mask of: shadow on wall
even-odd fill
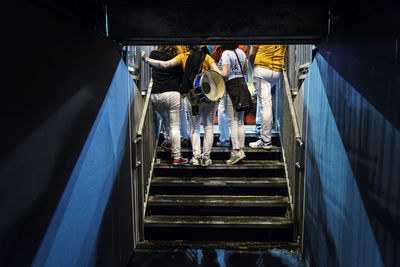
[[[395,72],[394,63],[397,58],[393,58],[384,65],[371,63],[375,72],[367,72],[361,62],[350,56],[348,51],[376,51],[388,46],[384,41],[381,47],[376,43],[368,44],[351,42],[340,46],[328,45],[322,49],[315,59],[303,88],[304,92],[304,104],[308,112],[305,116],[307,138],[306,159],[306,203],[305,207],[306,243],[306,256],[309,263],[316,266],[397,266],[400,262],[400,233],[397,229],[396,222],[400,221],[400,188],[399,184],[400,170],[400,134],[395,116],[385,114],[399,113],[398,107],[392,104],[393,99],[386,96],[399,94],[397,89],[400,85]],[[371,93],[370,78],[364,74],[376,75],[384,72],[388,80],[380,80],[382,94]],[[372,103],[364,95],[377,97]],[[382,109],[377,109],[385,100],[387,105]],[[335,59],[338,64],[332,65],[329,59]],[[349,80],[345,79],[340,73],[345,73]],[[360,53],[355,53],[355,57],[361,58]],[[347,53],[341,53],[345,45]],[[356,78],[365,77],[364,82]],[[357,90],[352,84],[357,84]],[[390,56],[389,51],[384,52]]]
[[[95,32],[67,19],[56,12],[42,8],[31,1],[16,1],[6,5],[5,17],[10,28],[5,26],[4,33],[10,41],[3,42],[2,56],[4,65],[7,69],[7,74],[2,80],[0,120],[6,127],[1,132],[0,174],[1,178],[0,195],[0,266],[30,266],[56,209],[80,154],[109,88],[121,56],[112,42]]]
[[[129,74],[125,63],[121,60],[109,90],[70,178],[42,242],[32,266],[63,266],[93,265],[96,260],[97,253],[96,249],[102,220],[115,182],[120,173],[121,163],[127,157],[126,144],[128,130],[129,90],[132,86],[132,80],[128,79]],[[129,165],[127,165],[127,174],[125,187],[130,187]],[[129,213],[129,200],[126,205],[128,213],[119,219],[130,220]],[[112,224],[105,232],[114,230]],[[113,255],[108,250],[106,255]],[[125,249],[129,251],[129,245]],[[128,190],[128,200],[130,195]],[[129,236],[129,232],[124,233]]]

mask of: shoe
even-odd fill
[[[202,161],[202,166],[206,167],[212,164],[212,160],[209,158],[203,158]]]
[[[250,142],[249,145],[252,148],[256,148],[271,149],[272,147],[272,146],[271,142],[265,143],[260,139],[258,141],[254,142]]]
[[[172,164],[175,166],[187,164],[185,163],[188,163],[188,159],[186,158],[182,158],[182,157],[178,159],[174,159]]]
[[[220,147],[229,147],[230,145],[230,144],[229,140],[224,140],[226,141],[219,141],[215,143],[215,146]]]
[[[181,142],[181,146],[184,147],[191,147],[191,145],[190,140],[186,139],[183,139]]]
[[[230,158],[230,159],[226,161],[227,165],[232,165],[236,163],[242,159],[243,157],[242,158],[242,154],[243,153],[239,152],[236,154],[235,154],[232,152],[231,151]]]
[[[244,159],[246,156],[243,150],[241,150],[239,151],[240,155],[240,159]]]
[[[170,150],[171,148],[171,144],[166,142],[165,140],[161,145],[161,147],[167,150]]]
[[[194,157],[190,160],[190,164],[194,166],[198,166],[201,165],[201,159],[198,157]]]

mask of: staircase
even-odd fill
[[[213,147],[211,155],[214,164],[208,167],[201,167],[188,165],[176,167],[172,165],[170,153],[159,147],[157,149],[157,162],[151,184],[144,221],[144,233],[145,241],[141,243],[142,247],[170,246],[233,247],[285,247],[293,243],[293,221],[290,209],[288,193],[279,135],[275,133],[272,140],[273,146],[272,150],[252,149],[247,144],[258,139],[255,133],[246,133],[245,159],[232,166],[227,166],[225,162],[229,157],[231,149],[223,147]],[[182,156],[190,159],[192,155],[191,148],[182,148]]]

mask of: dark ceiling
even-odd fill
[[[229,42],[252,43],[267,43],[271,42],[296,43],[317,43],[333,32],[343,29],[356,22],[364,19],[371,14],[396,1],[374,0],[367,1],[321,0],[286,1],[254,0],[243,1],[233,0],[208,1],[178,0],[169,2],[158,0],[146,1],[110,0],[30,0],[34,3],[53,10],[85,26],[105,35],[107,26],[109,37],[124,44],[144,44],[167,43],[183,44],[194,43],[225,43]],[[108,21],[106,26],[106,12]]]

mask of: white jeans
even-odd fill
[[[254,74],[253,81],[258,100],[260,101],[261,115],[261,139],[265,142],[271,142],[272,121],[273,121],[272,109],[271,92],[271,87],[280,80],[282,73],[280,72],[273,71],[269,69],[258,67],[254,69]]]
[[[218,108],[218,126],[220,134],[219,139],[221,142],[224,141],[229,141],[230,135],[230,130],[228,122],[228,117],[226,109],[226,97],[224,97],[219,101]]]
[[[159,113],[162,118],[166,131],[167,138],[170,139],[172,151],[172,155],[175,160],[181,158],[180,145],[180,123],[181,101],[181,94],[176,91],[170,91],[162,93],[151,93],[151,99],[154,109]]]
[[[231,128],[232,149],[236,149],[238,150],[244,148],[245,140],[245,129],[243,120],[244,116],[244,111],[238,112],[234,109],[230,96],[227,93],[224,99],[226,104],[225,105],[225,109],[227,113],[228,117],[228,121]]]
[[[201,122],[201,118],[203,118],[204,137],[203,142],[203,158],[210,158],[211,149],[213,144],[214,137],[213,130],[215,116],[218,103],[216,102],[208,103],[200,102],[199,109],[199,114],[194,116],[192,114],[192,107],[188,99],[185,97],[185,102],[187,110],[189,116],[190,136],[192,145],[193,155],[195,157],[200,157],[201,155],[200,127]]]

